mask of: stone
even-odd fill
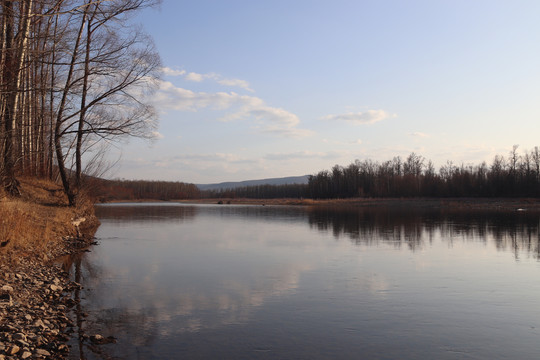
[[[24,351],[21,356],[22,359],[26,359],[32,356],[32,353],[28,351]]]
[[[8,349],[7,354],[10,355],[14,355],[18,353],[20,351],[20,347],[16,345],[13,345]]]
[[[27,342],[23,340],[17,340],[15,341],[17,345],[21,347],[26,348],[30,347],[30,344]]]
[[[12,286],[8,285],[3,285],[1,289],[2,291],[9,292],[13,292],[14,290]]]
[[[90,336],[90,340],[94,343],[99,343],[103,341],[104,339],[104,337],[103,336],[99,334],[95,334],[95,335]]]
[[[50,286],[50,290],[54,291],[55,292],[59,292],[63,291],[63,288],[61,286],[52,284]]]
[[[12,306],[13,304],[12,299],[10,294],[6,292],[2,292],[1,294],[0,292],[0,306]]]
[[[36,320],[33,324],[33,326],[42,328],[43,329],[47,328],[47,327],[41,319]]]
[[[97,334],[90,336],[90,338],[91,342],[95,344],[105,344],[116,343],[116,338],[115,338],[112,336],[105,338],[101,335]]]
[[[26,335],[22,333],[15,333],[12,337],[12,339],[16,341],[16,340],[20,340],[25,341],[27,340]]]
[[[36,354],[40,356],[47,356],[45,357],[51,356],[50,352],[44,349],[38,349],[40,348],[36,349]]]

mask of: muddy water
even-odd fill
[[[72,274],[85,287],[80,293],[81,333],[117,337],[117,344],[94,346],[89,340],[71,342],[73,358],[178,359],[501,359],[531,359],[540,357],[540,310],[539,215],[531,213],[448,213],[377,209],[346,209],[256,206],[153,204],[102,205],[97,210],[102,224],[96,235],[99,244],[74,262]]]

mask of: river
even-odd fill
[[[354,209],[346,208],[221,205],[190,205],[174,203],[100,204],[97,214],[102,224],[95,235],[99,244],[73,262],[72,275],[84,288],[75,295],[81,299],[78,321],[80,333],[115,336],[116,344],[93,346],[89,340],[70,342],[73,358],[99,359],[391,359],[540,359],[540,217],[538,213],[520,212],[467,212],[377,208]]]

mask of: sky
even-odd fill
[[[243,0],[204,0],[190,1],[164,0],[159,9],[145,9],[136,19],[152,37],[162,58],[162,78],[152,100],[159,114],[159,126],[152,142],[135,139],[114,146],[109,158],[117,164],[107,176],[113,178],[180,181],[194,183],[211,183],[314,174],[337,164],[346,166],[357,159],[383,161],[399,156],[406,158],[412,151],[432,161],[437,168],[450,160],[455,164],[490,163],[496,154],[507,155],[515,144],[521,153],[540,145],[540,1],[428,0],[326,1],[312,0],[263,1]]]

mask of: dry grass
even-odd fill
[[[76,231],[72,223],[72,219],[82,216],[91,209],[86,207],[72,208],[66,206],[67,202],[59,186],[51,181],[32,179],[21,179],[21,197],[15,199],[0,195],[0,261],[11,261],[28,256],[46,260],[50,255],[50,250],[59,246],[62,240],[62,236],[75,235]]]

